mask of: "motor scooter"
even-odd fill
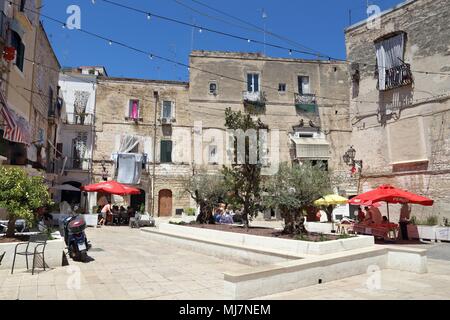
[[[87,251],[91,248],[91,244],[88,241],[84,231],[86,227],[86,223],[84,219],[80,216],[70,216],[65,219],[63,223],[64,237],[65,242],[67,246],[70,257],[76,261],[87,262]]]

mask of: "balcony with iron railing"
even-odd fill
[[[63,119],[64,124],[73,125],[89,126],[93,126],[95,121],[94,120],[94,115],[90,113],[67,113],[67,115],[65,119]]]
[[[400,65],[386,70],[385,69],[384,89],[380,84],[381,79],[379,75],[379,70],[376,71],[378,79],[377,89],[380,91],[385,91],[413,84],[413,76],[411,71],[410,64],[404,63]]]
[[[303,94],[295,93],[294,95],[295,105],[298,112],[308,112],[313,113],[317,112],[317,108],[316,95],[314,94]]]
[[[265,92],[259,91],[255,92],[243,91],[243,100],[245,104],[250,104],[256,106],[265,106],[266,102]]]

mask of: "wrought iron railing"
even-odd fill
[[[381,80],[378,73],[379,82],[378,80],[378,89],[381,91],[389,90],[403,86],[409,85],[413,83],[413,76],[411,71],[410,64],[405,64],[407,63],[385,70],[385,74],[384,87],[379,85]]]
[[[243,94],[243,99],[245,103],[255,104],[260,105],[265,105],[266,100],[264,92],[261,91],[255,92],[244,91]]]
[[[316,95],[314,94],[300,94],[296,93],[295,96],[295,104],[298,105],[315,105],[316,103]]]
[[[75,125],[81,125],[90,126],[94,125],[94,115],[90,113],[67,113],[66,119],[64,119],[64,123],[66,124]]]

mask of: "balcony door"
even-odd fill
[[[298,91],[300,95],[303,95],[310,94],[310,80],[308,76],[298,76]]]
[[[247,91],[253,93],[259,92],[260,90],[260,78],[259,74],[255,73],[250,73],[248,74],[247,75]]]
[[[172,192],[169,190],[161,190],[159,193],[159,217],[168,217],[172,216]]]

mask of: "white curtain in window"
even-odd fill
[[[303,77],[301,78],[302,84],[301,82],[302,89],[302,93],[305,94],[310,94],[310,88],[309,77]]]
[[[403,33],[379,42],[375,44],[379,76],[379,90],[386,90],[386,70],[393,68],[402,64],[404,49],[404,35]]]
[[[118,153],[128,153],[135,148],[139,144],[140,140],[140,138],[136,136],[129,135],[125,135],[121,137]]]

